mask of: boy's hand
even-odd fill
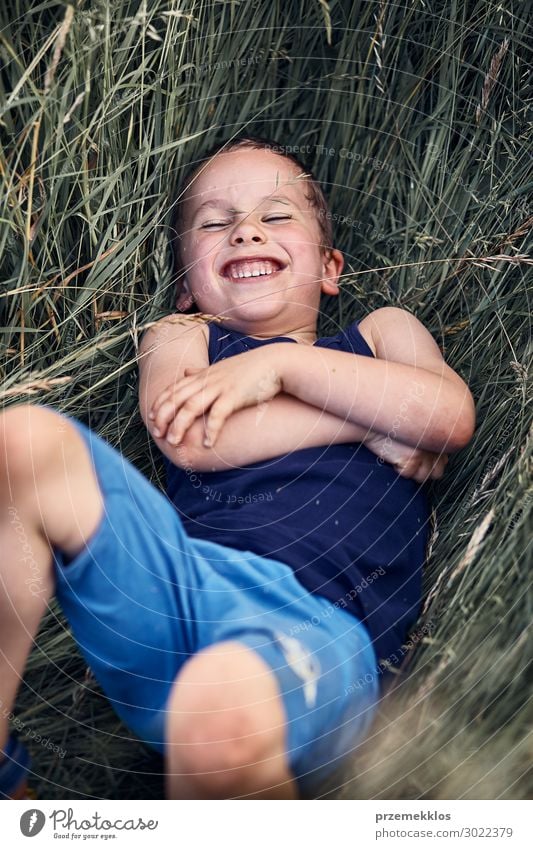
[[[364,439],[365,446],[385,462],[390,463],[401,477],[413,479],[419,483],[429,479],[439,479],[443,476],[448,459],[448,455],[444,453],[439,454],[426,450],[407,445],[384,435],[374,432],[370,432],[369,436]]]
[[[184,377],[164,390],[156,400],[149,414],[152,423],[151,431],[157,438],[165,438],[172,444],[177,445],[182,442],[187,431],[198,417],[208,413],[205,429],[204,447],[213,447],[227,417],[239,409],[268,401],[282,391],[282,383],[275,354],[268,350],[275,346],[267,346],[236,355],[204,368],[185,368]]]

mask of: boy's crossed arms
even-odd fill
[[[446,364],[436,343],[421,322],[404,309],[387,307],[374,311],[358,324],[376,358],[302,344],[272,343],[209,365],[206,327],[190,316],[182,316],[179,323],[167,317],[148,330],[140,342],[140,410],[144,421],[161,451],[176,465],[202,471],[214,471],[246,465],[306,447],[359,441],[395,467],[399,474],[419,481],[442,476],[449,452],[458,451],[470,441],[475,428],[475,404],[464,380]]]

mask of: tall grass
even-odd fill
[[[298,148],[329,194],[337,244],[346,259],[340,299],[324,300],[319,330],[326,335],[353,318],[390,303],[410,310],[430,329],[449,362],[467,381],[476,399],[478,427],[471,445],[450,460],[445,478],[433,487],[434,527],[425,579],[425,608],[421,623],[432,627],[406,654],[403,670],[368,743],[354,754],[352,772],[330,782],[329,793],[366,798],[525,798],[533,792],[531,725],[531,593],[528,526],[531,503],[531,455],[528,370],[531,354],[529,293],[531,206],[528,21],[525,2],[312,2],[129,2],[25,3],[8,0],[0,7],[0,171],[2,208],[0,219],[1,396],[4,406],[25,401],[45,402],[86,422],[119,449],[158,485],[164,485],[137,408],[136,349],[141,328],[173,310],[175,283],[170,251],[171,224],[181,173],[215,142],[246,130]],[[55,606],[38,634],[16,710],[35,759],[34,785],[44,798],[161,796],[161,764],[119,724],[87,671]],[[63,759],[34,742],[31,731],[45,734],[68,753]]]

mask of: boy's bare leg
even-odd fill
[[[33,639],[54,589],[51,545],[59,547],[69,556],[77,554],[97,527],[103,513],[103,500],[85,443],[72,424],[49,409],[26,404],[11,408],[0,414],[0,748],[0,758],[8,737],[8,716],[12,709]]]
[[[22,404],[0,414],[0,662],[0,757],[8,737],[8,720],[33,640],[54,589],[51,545],[59,548],[73,558],[98,527],[105,506],[86,445],[74,426],[48,408]],[[239,642],[225,642],[205,649],[186,662],[171,694],[167,739],[167,795],[171,798],[297,798],[295,784],[287,766],[284,710],[274,675],[262,658]]]
[[[175,799],[212,799],[233,798],[298,799],[296,784],[288,766],[286,750],[286,717],[276,678],[264,660],[257,653],[238,641],[224,641],[196,653],[182,668],[175,682],[167,707],[166,744],[166,796]]]

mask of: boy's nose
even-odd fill
[[[247,238],[241,234],[237,235],[232,241],[232,243],[239,244],[246,243],[244,242],[250,241],[248,242],[262,243],[265,241],[262,237],[257,234],[253,234],[250,238]]]
[[[260,227],[249,219],[248,221],[242,221],[236,224],[230,236],[230,240],[231,244],[242,244],[247,242],[256,243],[262,243],[266,241],[266,239]]]

